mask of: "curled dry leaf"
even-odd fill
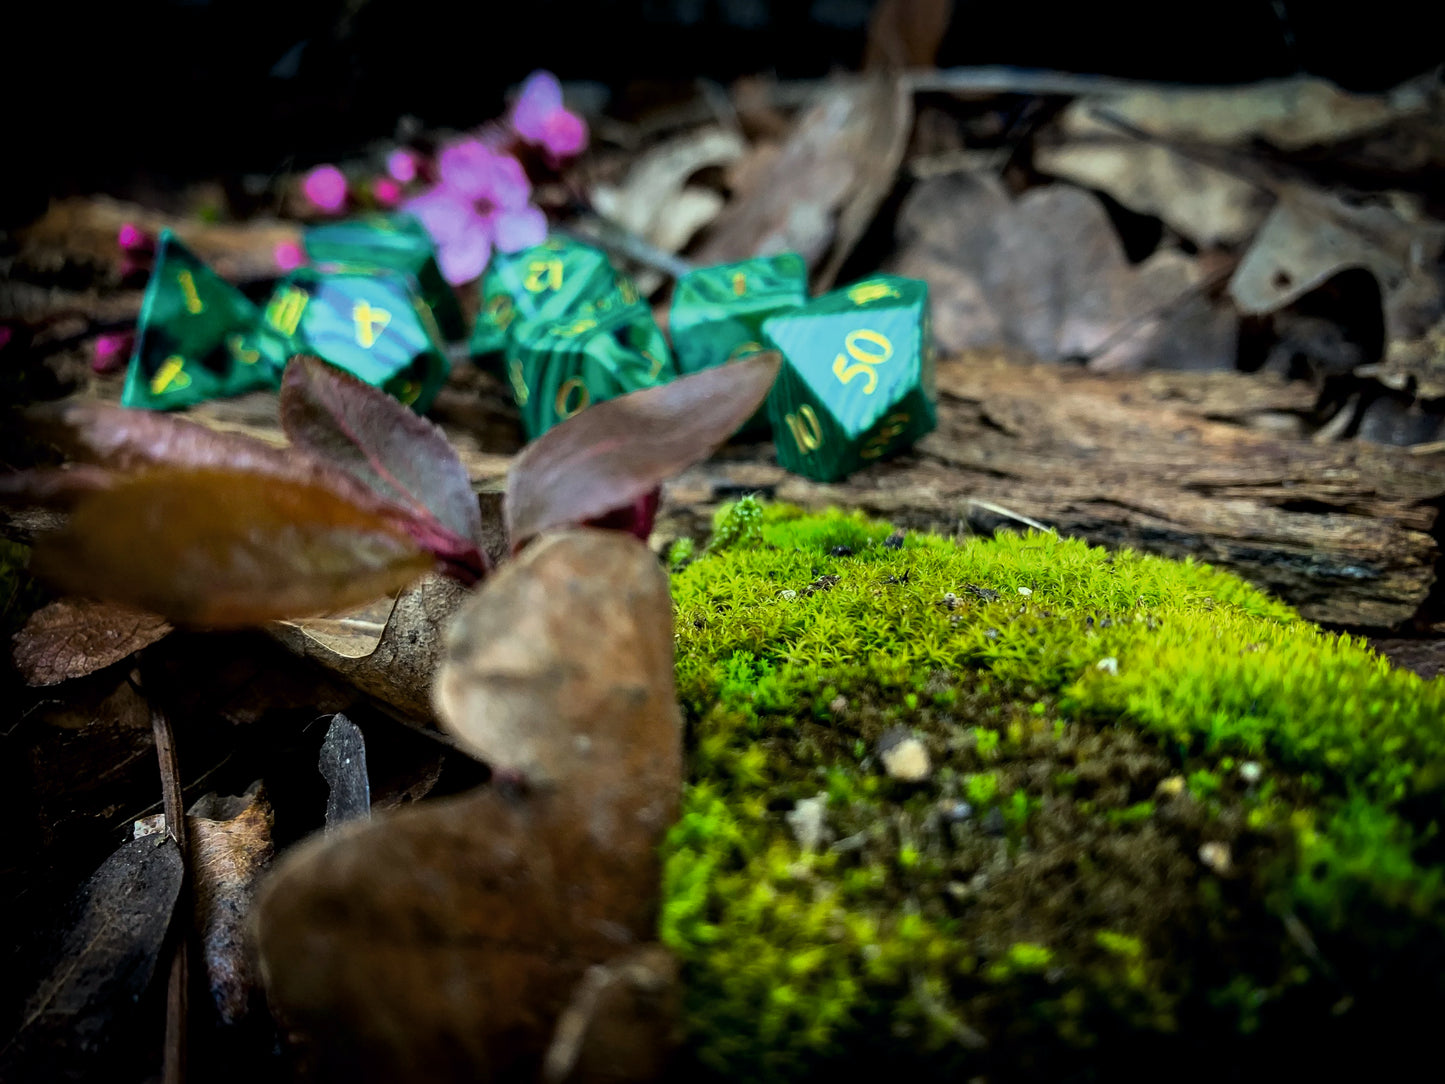
[[[65,597],[51,603],[34,612],[14,637],[13,660],[22,677],[30,686],[45,686],[84,676],[110,665],[159,640],[171,630],[171,625],[160,616],[112,603]]]
[[[31,562],[35,572],[71,593],[110,600],[151,611],[179,624],[219,627],[238,627],[357,603],[397,590],[434,565],[434,560],[387,511],[361,507],[324,485],[217,468],[201,470],[159,469],[124,479],[111,488],[81,498],[64,528],[39,540]]]
[[[319,359],[305,355],[294,358],[286,368],[280,395],[280,418],[286,435],[294,445],[355,477],[391,504],[419,519],[430,518],[461,540],[480,546],[482,525],[478,502],[465,468],[440,429],[386,393]]]
[[[777,375],[781,358],[774,352],[768,352],[599,403],[548,431],[521,451],[508,476],[504,511],[514,552],[542,531],[594,520],[647,498],[665,479],[708,457],[743,425],[767,395]]]
[[[53,953],[43,963],[44,975],[25,1007],[18,1031],[0,1047],[0,1080],[69,1080],[113,1078],[117,1073],[113,1047],[126,1041],[135,1019],[135,1006],[150,985],[182,885],[184,865],[179,848],[170,837],[137,838],[122,845],[90,878],[63,917]]]
[[[255,952],[247,929],[257,878],[272,858],[273,811],[262,786],[258,781],[241,797],[204,796],[188,810],[189,844],[194,894],[195,918],[209,990],[223,1024],[237,1025],[248,1016],[260,991]]]
[[[461,798],[417,805],[362,825],[310,840],[282,860],[261,891],[257,926],[269,1001],[283,1021],[311,1043],[318,1065],[333,1078],[399,1082],[538,1078],[549,1049],[575,1070],[568,1079],[635,1079],[643,1063],[622,1051],[658,1052],[672,1033],[671,1000],[646,981],[591,983],[633,998],[626,1012],[587,991],[589,968],[626,961],[654,935],[660,875],[658,845],[677,808],[681,781],[681,725],[673,688],[671,607],[666,577],[645,546],[619,533],[588,530],[549,536],[478,590],[452,629],[437,701],[450,729],[500,765],[532,772],[527,786],[483,789]],[[515,751],[505,744],[513,733],[527,736]],[[497,711],[496,725],[475,713]]]

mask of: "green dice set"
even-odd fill
[[[286,342],[263,327],[257,306],[203,264],[167,230],[159,238],[156,261],[144,295],[135,346],[121,398],[124,406],[160,410],[176,409],[207,400],[276,386],[289,353]]]
[[[424,227],[410,215],[396,213],[373,215],[312,226],[306,230],[304,239],[307,256],[321,270],[391,270],[408,275],[414,280],[415,288],[431,310],[442,335],[449,341],[461,339],[465,333],[463,318],[454,292],[442,275],[436,262],[433,242]]]
[[[532,439],[588,406],[636,390],[665,383],[677,375],[668,345],[646,305],[629,281],[623,280],[604,296],[575,307],[560,318],[541,316],[513,325],[508,339],[505,362],[508,376],[528,437]]]
[[[835,481],[917,440],[936,426],[926,283],[917,280],[880,274],[818,298],[794,310],[770,318],[763,323],[764,339],[783,354],[784,364],[767,403],[780,465],[818,481]]]
[[[400,272],[380,270],[322,272],[306,268],[291,273],[278,286],[266,308],[263,321],[270,331],[287,339],[293,352],[311,353],[388,392],[420,412],[428,408],[450,371],[440,333],[430,309],[413,290],[413,280]]]
[[[679,372],[687,375],[765,350],[762,323],[770,317],[797,308],[807,300],[807,275],[804,260],[792,252],[695,270],[679,279],[674,292],[669,323]],[[741,429],[745,435],[765,436],[769,425],[765,405]]]
[[[468,347],[472,357],[480,359],[505,352],[512,327],[520,322],[563,318],[584,303],[602,298],[618,286],[619,279],[603,251],[555,236],[542,244],[513,254],[495,253],[480,282],[481,309]]]

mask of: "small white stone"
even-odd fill
[[[1246,761],[1239,765],[1238,773],[1242,781],[1250,786],[1257,784],[1263,776],[1262,766],[1258,762]]]
[[[1096,664],[1096,669],[1112,675],[1117,675],[1118,671],[1118,659],[1112,655],[1099,660]]]
[[[906,782],[918,782],[928,778],[931,771],[931,763],[926,747],[917,737],[908,737],[881,752],[881,758],[887,773],[890,777]]]
[[[1230,845],[1225,842],[1210,841],[1201,845],[1198,852],[1201,862],[1217,874],[1224,875],[1230,872],[1232,868],[1232,858]]]
[[[1156,795],[1167,798],[1173,798],[1178,797],[1184,793],[1186,788],[1186,779],[1180,775],[1174,775],[1160,781],[1156,788]]]
[[[166,832],[166,822],[164,813],[159,813],[136,820],[133,824],[133,839],[140,839],[148,836],[160,834]]]
[[[822,844],[827,833],[826,822],[827,792],[822,792],[811,798],[798,800],[791,811],[784,814],[785,821],[801,848],[809,852],[818,850]]]
[[[1018,587],[1017,590],[1021,596],[1029,597],[1033,593],[1031,589],[1026,587]]]
[[[829,702],[829,710],[831,714],[836,715],[840,714],[848,708],[848,700],[843,695],[838,695]]]
[[[797,598],[797,591],[790,589],[786,589],[780,593],[779,597],[784,600],[792,600]]]

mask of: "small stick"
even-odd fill
[[[187,930],[189,907],[189,865],[188,832],[184,809],[182,780],[180,774],[174,733],[168,718],[152,698],[148,698],[154,739],[159,763],[167,831],[178,845],[186,870],[177,906],[181,924],[173,946],[167,985],[166,1026],[163,1056],[162,1084],[184,1084],[187,1074],[187,1026],[189,975]],[[138,670],[131,673],[131,684],[144,695]]]

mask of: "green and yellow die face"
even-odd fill
[[[405,273],[416,280],[423,301],[430,306],[440,331],[447,341],[464,337],[465,327],[455,294],[441,274],[435,258],[435,246],[425,228],[412,216],[400,213],[371,215],[313,226],[306,230],[304,240],[308,258],[322,270],[368,270],[387,269]]]
[[[293,272],[278,286],[265,311],[265,325],[292,342],[292,352],[309,352],[388,392],[417,411],[425,411],[448,376],[449,366],[431,310],[424,304],[408,277],[395,271],[341,271],[329,273],[306,269]]]
[[[807,300],[806,266],[800,255],[785,253],[701,269],[685,275],[678,282],[671,306],[669,324],[679,371],[686,375],[736,360],[763,349],[762,323],[768,318],[797,308]]]
[[[511,254],[495,253],[480,283],[481,309],[468,347],[472,357],[479,358],[504,352],[513,326],[535,320],[558,320],[587,302],[602,298],[618,287],[619,279],[603,251],[556,236],[540,245]]]
[[[148,282],[139,320],[137,337],[121,400],[128,407],[163,410],[188,406],[198,402],[276,386],[289,353],[284,342],[261,327],[259,309],[236,288],[219,277],[167,231],[160,238],[153,272]]]
[[[877,275],[766,321],[762,330],[769,345],[781,351],[785,363],[767,403],[780,463],[787,469],[821,481],[835,481],[916,441],[936,426],[926,283],[892,275]]]
[[[615,290],[566,314],[562,319],[537,318],[518,324],[510,337],[505,361],[508,378],[529,439],[535,439],[553,426],[593,404],[628,392],[665,383],[677,374],[665,338],[630,282],[623,279]]]

